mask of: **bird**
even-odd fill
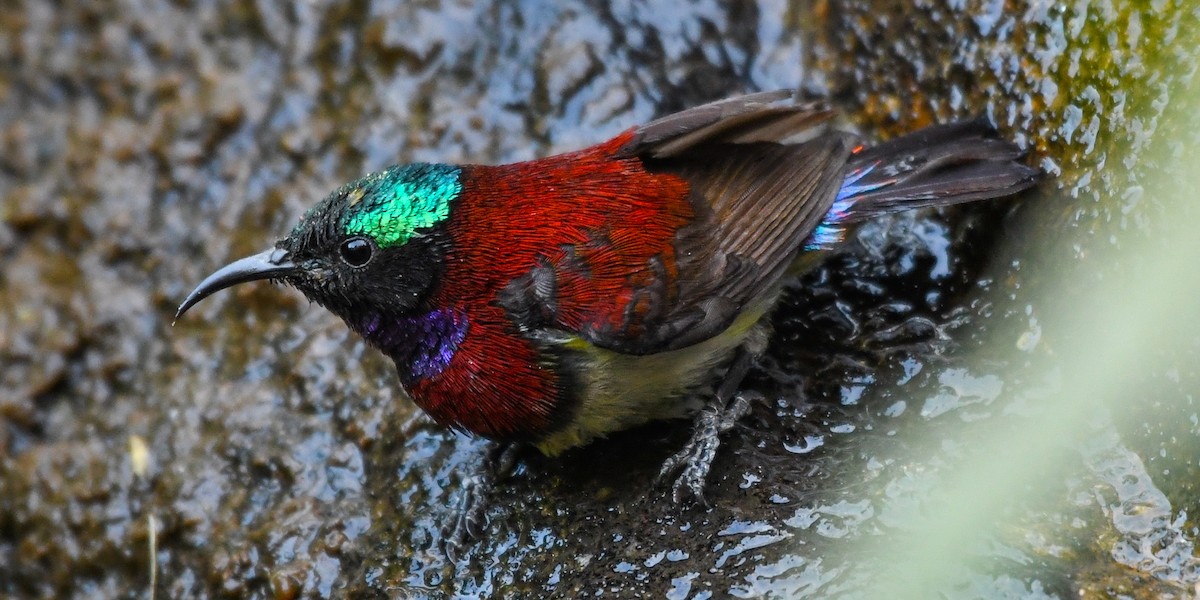
[[[203,298],[233,285],[262,279],[287,284],[330,311],[395,364],[400,385],[415,404],[442,426],[505,443],[533,446],[549,457],[650,421],[692,417],[696,427],[684,447],[665,461],[663,475],[681,471],[672,491],[677,502],[685,489],[700,499],[721,435],[746,413],[751,396],[738,388],[770,341],[769,315],[785,282],[845,242],[853,227],[878,215],[1011,196],[1036,184],[1041,172],[1023,163],[1024,153],[982,118],[926,127],[872,147],[835,125],[836,111],[824,102],[803,100],[795,90],[777,90],[724,99],[667,115],[580,150],[504,165],[414,163],[391,166],[341,186],[307,210],[291,231],[266,251],[230,263],[205,278],[178,307],[176,320]]]

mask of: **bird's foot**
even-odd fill
[[[446,553],[451,560],[457,562],[460,552],[471,540],[479,537],[487,521],[486,512],[493,491],[500,480],[508,477],[514,470],[519,449],[518,444],[507,444],[495,443],[479,466],[477,473],[465,480],[464,485],[465,490],[462,506],[456,515],[454,524],[445,542]]]
[[[657,478],[661,481],[678,471],[679,473],[672,486],[672,498],[675,503],[680,503],[683,489],[687,489],[696,500],[702,504],[707,505],[703,492],[708,475],[720,444],[720,435],[731,428],[750,411],[751,400],[757,397],[744,393],[739,393],[725,406],[714,403],[702,410],[696,417],[692,435],[683,448],[665,461]]]

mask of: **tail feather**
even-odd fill
[[[974,163],[955,167],[951,173],[915,181],[911,180],[886,186],[852,197],[855,203],[846,222],[866,219],[882,214],[925,207],[940,206],[1007,196],[1027,188],[1037,181],[1037,172],[1022,165],[1017,168],[1012,164]]]
[[[1013,143],[998,138],[995,130],[983,118],[927,128],[855,154],[850,161],[841,199],[848,201],[839,223],[847,224],[898,211],[1009,196],[1035,184],[1041,172],[1020,162],[1024,154]]]
[[[847,226],[885,214],[919,208],[941,206],[1008,196],[1035,185],[1042,173],[1020,162],[1024,155],[1016,145],[997,137],[997,131],[985,120],[981,118],[922,129],[872,148],[860,148],[851,156],[843,182],[835,201],[821,222],[806,241],[806,250],[829,249],[844,239]]]

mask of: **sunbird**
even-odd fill
[[[693,438],[664,465],[664,473],[682,469],[673,491],[677,501],[682,486],[699,498],[721,434],[747,410],[747,398],[737,388],[770,338],[767,320],[785,282],[846,240],[852,226],[882,214],[1010,196],[1035,184],[1040,172],[1022,163],[1023,152],[981,119],[929,127],[870,148],[831,124],[836,113],[824,104],[801,101],[791,89],[725,99],[666,116],[582,150],[500,166],[419,163],[393,166],[342,186],[307,211],[291,232],[267,251],[229,263],[202,281],[179,307],[176,319],[206,296],[235,284],[266,279],[288,284],[330,311],[393,361],[405,393],[439,424],[499,441],[533,445],[548,456],[653,420],[696,416]]]

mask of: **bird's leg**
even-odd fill
[[[462,548],[469,538],[477,538],[485,524],[485,512],[498,481],[512,474],[520,448],[518,444],[494,442],[482,461],[475,475],[466,479],[463,505],[455,520],[455,524],[446,541],[447,554],[451,555],[452,560],[457,560],[457,551]]]
[[[683,448],[664,462],[658,477],[662,480],[676,471],[681,471],[672,486],[672,498],[677,504],[681,499],[681,490],[686,487],[698,501],[705,503],[703,493],[705,482],[720,443],[720,435],[734,426],[738,420],[749,412],[752,396],[745,393],[738,393],[738,388],[753,363],[754,356],[744,348],[739,350],[708,405],[696,416],[692,435]]]

